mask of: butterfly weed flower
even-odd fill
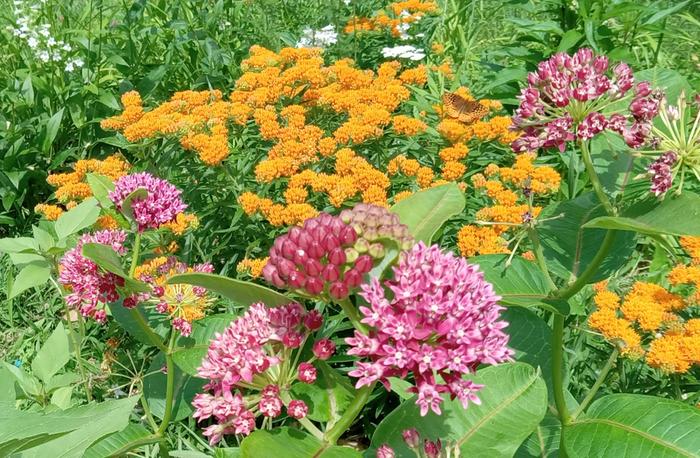
[[[125,199],[132,193],[139,189],[146,189],[147,196],[134,198],[131,202],[131,208],[133,212],[133,217],[138,226],[138,231],[142,232],[147,229],[155,229],[164,224],[176,221],[177,215],[183,212],[187,207],[180,197],[181,191],[165,180],[156,177],[146,172],[127,175],[115,180],[115,189],[109,193],[109,197],[114,203],[118,210],[122,210]]]
[[[306,383],[312,383],[316,373],[308,361],[297,365],[298,357],[294,357],[312,332],[306,324],[317,321],[307,319],[312,312],[308,312],[297,302],[270,309],[260,302],[251,306],[245,314],[237,318],[220,334],[216,334],[198,371],[198,376],[209,380],[204,387],[206,392],[197,394],[192,403],[195,409],[193,417],[201,422],[213,417],[213,424],[203,429],[211,444],[218,443],[225,434],[249,435],[255,428],[256,416],[264,416],[264,422],[281,415],[285,405],[288,416],[297,419],[305,418],[309,407],[301,400],[292,399],[290,393],[291,384],[299,377]]]
[[[514,126],[523,131],[523,135],[512,143],[512,149],[517,152],[533,151],[542,148],[557,148],[563,153],[567,142],[575,140],[588,140],[607,129],[621,134],[630,147],[638,148],[645,143],[651,130],[651,121],[657,114],[662,97],[662,92],[653,90],[648,82],[640,82],[635,85],[632,71],[626,63],[619,63],[611,68],[607,56],[595,55],[589,48],[581,48],[573,55],[558,53],[538,65],[537,71],[528,74],[528,86],[522,90],[519,97],[520,105],[513,120]],[[627,111],[620,111],[623,101],[630,101]]]
[[[367,335],[356,330],[354,337],[346,339],[351,348],[347,353],[361,358],[349,375],[357,379],[356,388],[379,381],[389,388],[388,377],[396,376],[405,379],[411,374],[416,383],[408,390],[416,393],[421,415],[426,415],[430,409],[438,415],[445,394],[458,399],[466,409],[469,402],[480,403],[476,393],[483,387],[462,377],[473,372],[479,364],[497,364],[512,359],[513,351],[507,348],[508,336],[502,330],[508,324],[500,319],[501,306],[491,284],[485,281],[478,267],[450,253],[444,253],[436,245],[429,247],[420,242],[409,251],[403,252],[398,263],[393,269],[394,279],[381,284],[377,277],[362,286],[362,296],[369,304],[360,308],[362,320],[370,329]]]
[[[105,230],[81,236],[76,246],[67,252],[62,258],[59,264],[59,276],[58,281],[68,292],[65,298],[68,305],[78,310],[83,316],[94,318],[97,322],[104,323],[107,317],[106,312],[101,305],[118,300],[120,296],[117,288],[124,285],[123,279],[111,273],[102,271],[95,263],[82,255],[82,247],[87,243],[98,243],[108,245],[119,255],[123,255],[127,252],[124,244],[126,237],[126,232],[117,230]]]

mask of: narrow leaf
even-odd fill
[[[206,289],[220,294],[232,300],[237,303],[247,306],[260,302],[271,307],[284,305],[293,301],[280,293],[260,285],[250,282],[238,280],[215,274],[201,273],[187,273],[171,276],[166,283],[170,284],[179,284],[183,283],[202,287]]]

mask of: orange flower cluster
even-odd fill
[[[35,212],[43,215],[46,220],[51,221],[56,221],[61,215],[65,210],[61,207],[56,205],[48,204],[37,204],[34,209]]]
[[[176,220],[161,225],[160,228],[169,229],[174,235],[181,236],[188,230],[192,229],[196,229],[199,225],[199,221],[196,215],[192,214],[180,213],[176,215]]]
[[[482,208],[475,213],[476,220],[491,223],[504,223],[480,227],[469,225],[462,228],[458,235],[458,245],[463,256],[472,256],[480,254],[509,253],[502,235],[511,228],[521,225],[526,218],[536,218],[543,208],[531,205],[527,202],[523,203],[521,197],[528,193],[535,195],[546,195],[558,190],[561,178],[556,170],[548,166],[539,166],[533,163],[537,155],[531,153],[518,155],[512,167],[502,167],[492,164],[486,167],[483,174],[479,173],[472,176],[471,180],[475,189],[482,191],[494,204]],[[521,191],[516,193],[512,188]]]
[[[684,236],[680,238],[680,244],[683,248],[688,254],[691,258],[693,264],[700,265],[700,237]]]
[[[237,272],[241,273],[245,273],[254,278],[258,278],[262,276],[262,271],[267,262],[269,257],[254,259],[256,258],[245,258],[237,264]]]
[[[693,364],[700,364],[700,319],[694,318],[685,320],[677,313],[689,306],[683,298],[656,284],[641,282],[635,282],[624,299],[607,289],[605,282],[594,285],[596,293],[594,299],[597,309],[589,318],[589,325],[619,347],[622,355],[635,359],[643,357],[651,367],[658,368],[667,373],[682,373],[688,371]],[[673,285],[674,280],[669,277]]]
[[[398,37],[401,35],[401,26],[405,24],[410,24],[418,20],[427,13],[435,13],[438,9],[437,3],[432,1],[410,0],[391,3],[388,7],[390,14],[385,11],[380,11],[371,18],[365,17],[354,17],[349,20],[344,29],[344,33],[357,33],[362,32],[390,30],[393,36]]]

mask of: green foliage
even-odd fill
[[[311,456],[321,458],[358,458],[362,455],[350,448],[331,445],[299,430],[283,427],[271,431],[261,430],[255,431],[241,442],[240,458],[254,458],[262,456],[285,456],[289,458],[306,458]]]
[[[456,443],[462,455],[485,457],[511,457],[522,442],[535,428],[544,416],[547,404],[547,396],[545,384],[537,370],[524,363],[511,363],[482,369],[472,378],[474,382],[486,385],[478,394],[482,405],[471,404],[465,410],[457,400],[445,402],[441,407],[443,414],[438,416],[431,412],[422,418],[413,399],[405,401],[381,422],[372,438],[372,447],[376,448],[386,443],[396,450],[398,456],[410,456],[410,451],[405,444],[401,435],[404,429],[415,427],[423,437],[432,440],[440,439],[444,443]]]
[[[192,327],[192,332],[190,336],[186,338],[182,337],[178,340],[178,345],[174,350],[172,355],[175,362],[181,370],[190,375],[196,375],[202,360],[206,355],[211,340],[216,333],[221,333],[228,327],[236,316],[229,314],[219,314],[207,317],[194,323]]]
[[[261,302],[271,307],[288,304],[292,301],[285,296],[270,289],[251,282],[237,280],[215,274],[199,273],[188,273],[171,276],[168,280],[168,284],[174,284],[183,283],[203,287],[211,291],[216,292],[230,299],[236,303],[248,306],[258,302]]]

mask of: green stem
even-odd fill
[[[593,188],[598,198],[608,214],[611,215],[615,215],[616,211],[610,200],[604,190],[601,182],[594,168],[587,140],[580,142],[582,157]]]
[[[171,419],[173,403],[174,389],[174,384],[175,368],[173,360],[172,353],[177,337],[177,332],[173,329],[171,333],[170,341],[166,352],[165,353],[167,374],[166,375],[166,391],[165,410],[160,427],[157,432],[157,435],[162,436],[166,431]]]
[[[334,426],[325,433],[325,440],[331,444],[335,444],[344,432],[350,427],[362,410],[368,401],[376,383],[376,382],[368,386],[365,386],[356,391],[355,396],[344,413]]]
[[[544,256],[543,250],[537,233],[535,228],[528,224],[527,229],[527,234],[530,239],[533,246],[533,251],[537,262],[540,269],[544,275],[547,281],[552,289],[556,289],[556,286],[549,273]]]
[[[157,431],[158,430],[158,426],[153,417],[149,406],[145,398],[145,397],[142,396],[140,400],[145,415],[147,420],[153,431]],[[141,390],[143,393],[143,386]]]
[[[617,348],[615,348],[604,366],[601,370],[596,380],[590,390],[582,401],[579,406],[572,414],[572,419],[574,419],[587,408],[602,385],[617,359],[619,352]]]
[[[140,254],[141,244],[141,232],[137,230],[135,237],[133,248],[131,263],[129,273],[129,277],[133,279],[138,262]]]
[[[349,297],[341,300],[336,301],[341,307],[343,311],[348,317],[352,323],[355,328],[365,334],[369,333],[368,332],[368,328],[361,321],[361,317],[355,306],[350,302]]]
[[[306,430],[319,440],[323,440],[324,438],[323,432],[314,425],[308,418],[304,417],[305,418],[297,419],[297,420]],[[280,392],[280,397],[286,406],[290,403],[292,399],[287,391]]]
[[[564,347],[563,336],[565,317],[559,314],[554,314],[554,319],[552,337],[552,375],[553,391],[555,403],[559,416],[559,418],[563,426],[569,425],[570,415],[566,403],[564,395],[563,365]]]

